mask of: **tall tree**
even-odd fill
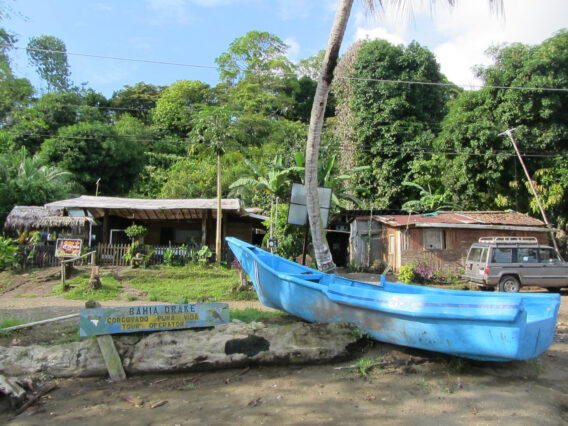
[[[119,118],[125,113],[140,120],[147,125],[151,124],[151,110],[155,108],[157,102],[164,87],[145,83],[139,82],[132,86],[125,85],[124,88],[113,93],[111,101],[115,116]]]
[[[140,172],[144,164],[144,153],[142,145],[130,139],[120,135],[113,127],[102,123],[95,122],[93,123],[80,123],[60,129],[55,137],[48,139],[43,143],[40,156],[51,163],[74,174],[77,181],[85,187],[89,192],[94,194],[97,180],[101,178],[101,191],[108,195],[124,194],[129,189]]]
[[[253,31],[249,31],[245,36],[237,38],[230,44],[228,52],[222,54],[214,60],[218,64],[221,80],[225,81],[232,85],[236,85],[240,81],[244,79],[253,77],[257,81],[270,78],[277,74],[283,75],[290,72],[292,68],[292,64],[286,57],[287,45],[276,36],[267,32]]]
[[[342,41],[353,4],[353,0],[339,0],[338,6],[325,53],[319,78],[310,119],[310,124],[306,150],[306,184],[308,213],[317,265],[320,270],[327,271],[335,268],[329,247],[323,235],[323,230],[321,222],[318,192],[317,166],[321,132],[327,100]],[[372,9],[374,2],[370,0],[363,0],[368,9]],[[391,0],[396,4],[404,4],[405,0]],[[501,4],[501,0],[489,0],[491,4]],[[449,5],[453,5],[455,0],[448,0]],[[377,3],[382,4],[381,0]]]
[[[167,134],[185,138],[187,137],[192,128],[192,123],[193,115],[199,111],[200,106],[212,103],[212,92],[210,86],[199,81],[179,80],[171,85],[162,92],[160,97],[157,101],[156,106],[153,112],[153,122],[156,127]]]
[[[35,67],[40,77],[46,82],[48,92],[55,91],[66,91],[71,87],[70,78],[70,69],[67,58],[65,43],[57,37],[45,35],[37,37],[32,37],[29,42],[27,48],[27,53],[30,61]]]
[[[380,208],[399,208],[406,197],[407,188],[400,184],[408,178],[413,162],[425,150],[429,151],[435,136],[439,131],[440,123],[446,113],[449,96],[448,88],[444,86],[392,83],[399,80],[432,83],[446,83],[434,56],[428,49],[413,41],[407,47],[395,46],[384,40],[365,42],[359,50],[353,68],[350,96],[345,100],[352,110],[355,139],[353,148],[355,164],[371,166],[369,172],[359,176],[358,185],[366,188],[366,199],[374,206]]]
[[[217,158],[217,204],[216,241],[216,262],[221,263],[222,245],[222,190],[221,157],[225,152],[226,148],[233,140],[236,117],[230,107],[226,106],[219,107],[213,106],[209,106],[201,108],[194,118],[191,139],[206,146],[209,149],[213,151]]]
[[[33,88],[28,80],[24,78],[16,78],[13,73],[11,67],[9,54],[17,40],[14,35],[9,33],[0,27],[0,128],[13,122],[13,111],[31,101],[30,98],[33,93]]]
[[[479,71],[487,87],[475,92],[464,92],[451,104],[449,112],[443,122],[443,131],[437,139],[435,148],[439,151],[457,152],[457,155],[442,156],[440,162],[443,166],[442,180],[445,186],[454,196],[454,201],[468,208],[509,208],[538,214],[532,194],[525,188],[526,180],[509,138],[498,135],[507,129],[516,128],[515,137],[526,164],[542,195],[550,219],[562,225],[566,223],[568,205],[559,191],[567,178],[563,176],[568,168],[568,164],[564,155],[568,141],[568,98],[564,91],[568,77],[568,31],[564,30],[538,45],[530,46],[517,43],[490,49],[495,62]],[[514,87],[514,89],[499,88],[494,87]]]

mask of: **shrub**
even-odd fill
[[[147,228],[141,225],[132,225],[128,227],[127,227],[125,231],[125,232],[130,239],[135,240],[139,240],[145,236],[146,236],[148,231]]]
[[[412,265],[404,265],[400,267],[398,275],[398,280],[403,283],[410,283],[415,280],[414,273],[414,266]]]
[[[374,261],[370,268],[369,268],[371,272],[380,273],[381,273],[385,270],[386,266],[381,260],[378,259]]]
[[[433,279],[434,275],[434,269],[425,262],[421,262],[420,264],[416,266],[413,270],[415,280],[420,283],[428,283]]]
[[[11,268],[16,268],[18,264],[17,258],[17,254],[18,248],[15,243],[11,238],[6,238],[0,237],[0,271]]]

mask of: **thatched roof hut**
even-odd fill
[[[21,232],[33,230],[61,229],[82,230],[89,224],[97,225],[96,221],[92,218],[87,216],[79,217],[63,216],[64,212],[64,208],[37,206],[15,206],[8,215],[4,225],[4,230],[9,234],[14,234],[18,231]]]
[[[37,222],[42,218],[50,216],[63,216],[63,208],[52,208],[54,207],[47,208],[43,206],[14,206],[5,220],[4,227],[5,232],[28,231],[32,229],[37,229]]]

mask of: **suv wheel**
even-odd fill
[[[507,275],[503,277],[502,277],[499,283],[499,291],[504,292],[519,292],[521,286],[519,280],[515,277],[511,275]]]

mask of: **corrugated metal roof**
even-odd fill
[[[457,225],[467,224],[474,225],[497,225],[545,227],[545,223],[540,220],[518,212],[504,212],[489,211],[485,212],[441,212],[426,214],[400,215],[395,215],[373,216],[373,220],[380,222],[393,227],[414,226],[423,226],[429,224],[438,224]]]
[[[58,201],[46,204],[46,207],[81,208],[89,210],[95,218],[101,218],[107,210],[109,215],[142,220],[181,220],[200,219],[205,210],[212,210],[212,217],[216,217],[217,199],[145,199],[110,197],[83,196],[77,198]],[[233,211],[242,214],[246,214],[241,207],[239,199],[223,199],[221,205],[222,211]]]

